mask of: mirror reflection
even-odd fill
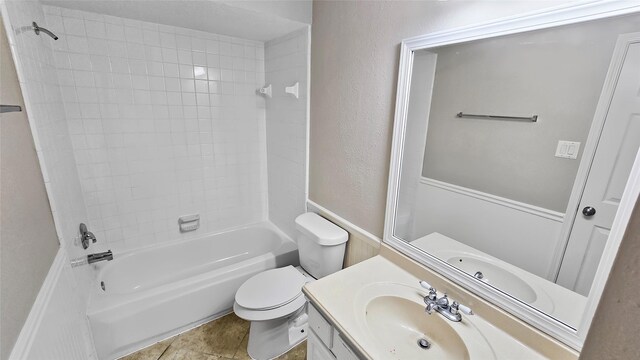
[[[499,289],[575,328],[578,324],[627,179],[640,144],[640,17],[632,15],[414,51],[409,102],[394,231],[395,236],[455,267],[481,282]]]

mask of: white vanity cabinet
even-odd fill
[[[307,360],[357,360],[359,358],[346,342],[342,338],[338,330],[333,327],[319,312],[312,304],[308,304],[309,321],[309,332],[307,342]]]

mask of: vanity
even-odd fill
[[[640,5],[628,2],[599,1],[571,4],[494,21],[405,39],[401,44],[393,138],[383,241],[379,255],[306,285],[302,290],[309,300],[308,359],[578,359],[640,189]]]
[[[383,245],[379,255],[343,270],[327,278],[306,285],[302,290],[309,301],[309,330],[307,348],[307,360],[350,359],[415,359],[422,358],[445,359],[499,359],[507,357],[515,359],[578,359],[577,352],[528,326],[515,318],[503,313],[496,307],[459,287],[387,246]],[[473,315],[462,314],[459,322],[449,320],[437,312],[427,313],[424,299],[430,292],[418,283],[425,280],[436,289],[440,298],[446,292],[450,302],[456,301],[469,306]]]

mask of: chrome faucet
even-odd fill
[[[88,231],[87,227],[84,223],[80,223],[79,229],[81,236],[81,242],[83,249],[87,249],[89,246],[91,242],[96,243],[96,240],[97,241],[95,236],[92,232]]]
[[[108,250],[108,251],[100,253],[88,254],[87,259],[88,264],[91,264],[96,262],[105,261],[109,261],[113,260],[113,254],[111,250]]]
[[[425,312],[431,315],[434,310],[442,315],[447,319],[451,321],[458,322],[462,320],[461,312],[467,315],[473,315],[473,311],[469,308],[454,301],[450,303],[446,294],[439,298],[437,296],[437,290],[425,281],[419,281],[421,286],[429,291],[428,295],[423,298],[426,305]]]

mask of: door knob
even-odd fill
[[[590,206],[585,206],[582,211],[583,215],[589,217],[594,215],[595,213],[596,215],[596,209]]]

